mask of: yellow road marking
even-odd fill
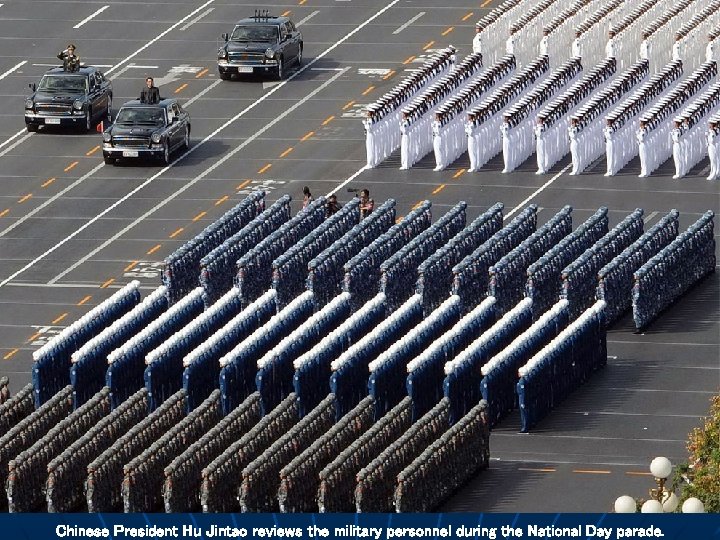
[[[56,179],[57,178],[54,177],[50,178],[45,182],[40,186],[44,188],[46,187],[53,183]]]
[[[460,169],[453,175],[453,179],[455,179],[459,177],[466,172],[466,169]]]
[[[462,19],[462,21],[465,21],[474,15],[474,12],[469,12],[469,13],[465,15]]]
[[[64,170],[64,172],[68,172],[77,166],[79,163],[78,161],[74,161],[74,162],[67,166]]]
[[[415,58],[415,56],[411,56],[407,58],[407,59],[402,63],[406,65],[412,62]]]
[[[128,272],[134,268],[138,262],[139,261],[132,261],[129,265],[124,268],[124,272]]]
[[[454,27],[450,26],[452,27],[447,28],[446,30],[442,32],[442,36],[445,36],[452,32],[454,29]]]
[[[393,76],[396,72],[395,70],[391,70],[381,78],[384,80],[387,80]]]
[[[626,471],[625,474],[631,476],[652,476],[652,473],[648,472],[630,471]]]
[[[5,216],[5,215],[9,213],[10,209],[6,209],[1,212],[0,213],[0,218]]]
[[[540,472],[556,472],[556,468],[518,468],[519,471]]]
[[[299,5],[304,5],[306,2],[306,0],[300,0],[298,4]]]
[[[93,297],[90,295],[86,296],[81,300],[81,301],[76,304],[79,306],[81,306],[88,302]]]
[[[147,255],[151,255],[160,249],[162,245],[161,244],[157,244],[147,252]]]
[[[32,197],[32,193],[29,193],[21,198],[21,199],[17,202],[22,203],[26,201]]]
[[[331,122],[335,117],[336,116],[332,115],[323,121],[321,125],[324,126],[325,126]]]
[[[206,68],[202,70],[194,77],[197,79],[203,77],[209,70],[210,69]]]
[[[28,338],[27,343],[32,343],[36,338],[40,336],[42,332],[37,332]]]
[[[481,5],[481,7],[485,7],[489,4],[490,4],[492,0],[485,0]]]
[[[202,211],[191,220],[194,222],[196,222],[203,218],[207,213],[208,212]]]
[[[223,203],[229,199],[229,197],[230,196],[226,195],[222,197],[215,202],[215,206],[218,206]]]
[[[350,108],[351,107],[355,104],[355,101],[353,100],[351,100],[343,106],[342,110],[346,110]]]
[[[418,201],[412,208],[412,210],[416,210],[418,208],[422,205],[424,201]]]
[[[258,174],[262,174],[264,173],[272,167],[272,164],[269,164],[269,163],[264,166],[258,171]]]
[[[372,85],[368,87],[362,94],[364,96],[368,94],[374,90],[375,88],[376,87]]]
[[[52,324],[57,324],[63,320],[69,315],[67,314],[69,313],[65,312],[52,321]]]
[[[291,10],[285,10],[287,11],[283,12],[281,16],[285,17],[289,16],[292,12]]]
[[[435,44],[435,42],[436,41],[432,40],[426,44],[423,48],[423,50],[427,50]]]
[[[591,474],[611,474],[611,471],[607,470],[589,470],[577,469],[572,471],[574,472],[572,473]]]
[[[246,179],[239,185],[237,187],[238,190],[242,189],[252,182],[251,181],[250,179]]]
[[[294,149],[293,147],[290,147],[281,153],[279,157],[282,158],[286,157],[287,155],[291,153]]]
[[[169,238],[174,238],[181,233],[184,229],[185,228],[181,227],[179,228],[171,234],[170,233]]]
[[[115,280],[115,278],[110,278],[99,287],[103,289],[109,287]]]
[[[183,90],[188,86],[188,83],[184,83],[174,91],[175,94],[179,93]]]
[[[18,350],[20,349],[16,348],[12,350],[3,357],[5,359],[3,360],[8,360],[18,352],[20,351]]]
[[[445,184],[442,184],[431,193],[434,195],[438,193],[443,190],[446,186]]]
[[[86,151],[86,156],[91,156],[101,148],[100,145],[97,145],[89,151],[87,153]]]
[[[301,138],[300,141],[304,142],[313,136],[315,133],[314,131],[310,131]]]

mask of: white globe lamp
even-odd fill
[[[692,497],[684,501],[682,508],[682,513],[705,513],[704,505],[698,498]]]
[[[627,495],[624,495],[617,498],[615,502],[614,507],[615,513],[636,513],[637,509],[636,501],[632,497]]]
[[[641,511],[643,513],[663,513],[663,505],[659,501],[650,499],[642,504]]]

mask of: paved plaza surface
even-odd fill
[[[282,82],[250,78],[240,81],[220,81],[214,64],[219,35],[232,29],[232,22],[253,13],[258,4],[236,1],[106,2],[109,7],[77,28],[73,28],[101,7],[90,1],[26,1],[0,5],[0,233],[0,375],[9,375],[13,393],[30,381],[31,352],[133,278],[149,291],[160,283],[160,261],[256,188],[268,191],[268,203],[289,192],[298,210],[306,184],[316,197],[336,190],[341,203],[352,197],[347,188],[368,188],[377,205],[388,198],[396,199],[400,217],[422,200],[431,200],[435,219],[460,200],[467,201],[469,221],[499,200],[510,217],[532,202],[540,206],[539,224],[570,203],[575,227],[602,206],[608,206],[611,227],[636,208],[644,208],[646,229],[675,207],[683,230],[707,210],[720,211],[719,183],[706,181],[708,161],[701,162],[686,178],[674,181],[672,161],[648,178],[639,179],[639,161],[634,159],[617,177],[604,177],[604,159],[579,176],[569,176],[569,157],[556,165],[548,175],[537,175],[534,156],[514,173],[502,175],[501,155],[479,172],[469,173],[467,155],[442,172],[434,172],[432,155],[407,171],[399,171],[399,154],[372,170],[364,170],[365,150],[360,112],[436,50],[454,44],[462,57],[470,52],[475,22],[494,4],[455,0],[449,8],[437,0],[314,0],[272,4],[272,14],[289,13],[304,35],[304,65]],[[640,335],[628,315],[608,331],[608,365],[563,403],[530,434],[520,434],[517,414],[503,421],[491,432],[491,467],[444,504],[443,511],[543,512],[570,511],[606,512],[620,493],[643,496],[652,483],[647,467],[653,456],[664,455],[677,462],[686,458],[685,442],[690,431],[699,424],[720,384],[720,279],[716,273],[698,285]],[[100,134],[57,130],[26,133],[22,114],[30,83],[37,82],[70,40],[83,60],[106,71],[114,86],[114,108],[139,95],[145,76],[154,76],[163,96],[179,98],[192,116],[192,149],[167,168],[153,163],[103,164]]]

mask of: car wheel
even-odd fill
[[[220,71],[219,72],[219,77],[223,80],[231,80],[232,76],[231,73]]]
[[[114,164],[115,164],[116,161],[115,158],[109,157],[104,157],[104,163],[109,165]]]
[[[86,115],[86,118],[85,131],[88,132],[92,129],[92,112],[89,108],[88,111]]]
[[[185,133],[184,137],[183,148],[186,150],[190,148],[190,127],[186,125],[185,129]]]
[[[283,58],[281,55],[278,59],[277,76],[277,80],[282,80],[284,77],[284,65]]]
[[[297,63],[298,67],[302,66],[302,59],[303,51],[303,47],[304,46],[300,45],[299,50],[297,57]]]
[[[165,165],[169,165],[171,161],[171,155],[170,148],[168,143],[166,143],[164,147],[162,160]]]
[[[35,124],[26,124],[27,131],[32,133],[33,132],[37,132],[39,128],[39,126]]]

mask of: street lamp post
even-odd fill
[[[616,499],[614,507],[616,513],[635,513],[639,503],[642,513],[654,513],[673,512],[678,508],[679,500],[675,493],[666,487],[667,481],[672,472],[672,463],[666,457],[657,457],[650,463],[650,471],[654,478],[657,487],[649,489],[649,499],[636,501],[633,497],[626,495],[621,496]],[[699,499],[692,497],[684,502],[681,509],[683,513],[704,513],[704,505]]]

